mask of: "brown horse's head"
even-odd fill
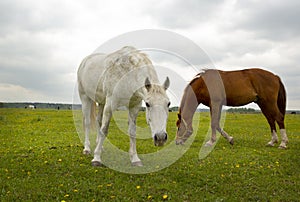
[[[192,135],[193,131],[192,124],[193,116],[195,112],[197,107],[200,103],[202,99],[200,93],[199,95],[198,91],[193,90],[196,89],[200,84],[201,86],[200,74],[192,80],[189,85],[185,88],[183,96],[181,100],[181,103],[179,108],[178,119],[176,123],[178,130],[177,129],[176,139],[176,143],[177,145],[182,144],[184,144],[187,139]]]

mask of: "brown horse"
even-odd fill
[[[249,69],[234,71],[206,70],[202,73],[199,73],[186,87],[182,98],[179,110],[177,124],[178,129],[176,139],[176,144],[183,144],[193,132],[192,125],[193,116],[198,105],[202,103],[206,106],[210,107],[212,133],[211,138],[205,145],[210,146],[216,141],[216,131],[220,132],[232,145],[233,143],[233,137],[229,136],[225,131],[221,129],[219,124],[221,111],[223,105],[228,106],[242,106],[252,102],[256,102],[269,123],[271,130],[272,139],[267,145],[272,146],[279,141],[278,140],[275,123],[276,121],[279,126],[282,139],[279,148],[286,148],[288,141],[284,123],[284,119],[286,108],[286,94],[285,89],[279,77],[267,71],[255,68],[257,69]]]

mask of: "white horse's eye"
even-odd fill
[[[146,108],[147,106],[149,109],[150,105],[147,101],[145,104],[146,104]]]
[[[169,101],[167,105],[169,107],[171,103]]]

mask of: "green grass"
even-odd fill
[[[0,109],[0,201],[161,201],[165,200],[178,201],[298,201],[300,194],[300,134],[299,127],[300,115],[286,115],[286,121],[287,131],[289,139],[288,150],[282,150],[264,146],[271,139],[266,119],[260,114],[226,114],[225,130],[235,138],[235,146],[231,146],[221,137],[213,150],[205,159],[199,159],[199,152],[209,128],[209,113],[201,113],[199,128],[196,136],[191,146],[185,154],[173,164],[161,170],[144,174],[129,174],[116,171],[107,167],[93,168],[90,163],[92,156],[83,156],[82,151],[82,144],[77,134],[73,119],[72,111],[9,109]],[[111,122],[108,139],[121,150],[127,151],[129,147],[129,138],[116,125],[117,121]],[[142,154],[152,153],[165,148],[154,147],[152,139],[139,139],[137,143],[138,152]],[[169,145],[174,145],[176,113],[170,113],[168,125]],[[144,113],[140,112],[138,123],[142,131],[147,129]],[[122,117],[125,121],[125,114],[119,111],[115,117]],[[149,161],[145,157],[144,162],[146,168],[151,163],[158,163]],[[128,156],[125,163],[130,164]],[[183,148],[179,146],[175,148]]]

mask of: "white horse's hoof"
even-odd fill
[[[138,167],[142,167],[143,165],[141,161],[135,161],[137,162],[132,162],[131,165],[134,166]]]
[[[89,150],[83,150],[83,154],[86,155],[90,155],[91,153],[91,151]]]
[[[274,147],[274,143],[270,142],[269,142],[265,145],[268,147]]]
[[[98,161],[92,161],[91,165],[92,163],[92,166],[96,167],[100,167],[104,165],[100,162]]]

